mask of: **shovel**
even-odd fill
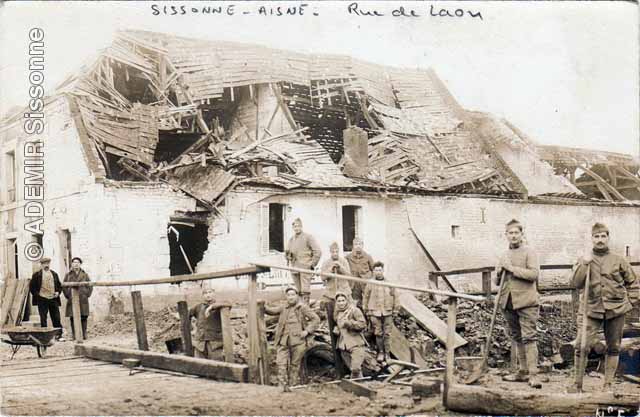
[[[476,382],[485,375],[487,367],[487,362],[492,340],[494,326],[500,300],[505,280],[505,270],[503,269],[501,274],[500,287],[494,301],[494,307],[491,319],[489,331],[485,344],[485,348],[483,354],[480,365],[478,367],[464,382],[466,384],[472,384]]]

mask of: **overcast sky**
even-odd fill
[[[50,89],[110,42],[118,29],[141,29],[207,39],[243,41],[304,52],[345,54],[381,64],[405,67],[433,67],[462,106],[468,109],[492,112],[506,118],[539,142],[639,154],[638,30],[637,4],[629,2],[461,2],[359,2],[359,10],[377,9],[383,17],[356,16],[347,12],[349,2],[307,2],[304,16],[259,16],[259,7],[296,6],[303,2],[211,2],[137,2],[4,2],[0,1],[0,115],[12,106],[26,104],[28,85],[28,30],[37,26],[45,31],[46,88]],[[435,14],[443,7],[453,12],[458,8],[482,14],[482,18],[430,17],[431,5]],[[234,16],[193,13],[190,7],[227,6],[235,3]],[[391,17],[392,10],[401,6],[408,12],[413,8],[419,17]],[[164,15],[162,7],[185,6],[186,15]],[[159,16],[153,13],[153,4],[158,4]]]

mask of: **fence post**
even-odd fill
[[[134,316],[135,320],[137,339],[139,349],[144,351],[148,351],[149,349],[146,330],[142,300],[140,291],[132,291],[131,293]]]
[[[487,297],[487,301],[491,296],[492,294],[491,283],[491,272],[489,271],[483,271],[482,274],[482,291],[485,297]]]
[[[219,311],[221,321],[222,333],[223,350],[224,362],[234,363],[233,347],[234,345],[232,328],[230,314],[231,306],[222,306]]]
[[[73,331],[75,335],[75,341],[78,343],[82,343],[84,340],[84,336],[82,331],[80,299],[80,288],[75,285],[72,289],[72,307],[73,327]]]
[[[446,406],[448,402],[448,396],[449,390],[454,381],[455,355],[456,318],[457,312],[457,297],[449,297],[448,302],[447,338],[446,351],[446,368],[444,390],[444,405]]]
[[[260,355],[259,338],[257,307],[257,273],[251,273],[249,277],[248,286],[248,308],[247,315],[249,343],[248,361],[249,371],[249,379],[258,384],[260,380],[259,359]]]
[[[191,334],[191,320],[189,314],[188,306],[186,301],[179,301],[177,304],[177,310],[179,314],[180,318],[180,327],[183,344],[183,350],[185,355],[192,357],[194,356],[193,344]]]

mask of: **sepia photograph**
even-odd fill
[[[363,415],[640,416],[640,39],[638,3],[627,1],[0,1],[0,414],[4,416],[234,416]]]

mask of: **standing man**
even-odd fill
[[[278,371],[278,383],[285,392],[290,392],[289,386],[298,385],[301,362],[306,348],[307,339],[315,330],[320,322],[318,315],[312,311],[308,305],[300,302],[297,288],[290,287],[285,290],[286,306],[271,307],[265,304],[265,312],[270,315],[279,315],[279,319],[274,340],[276,347],[276,363]]]
[[[357,236],[353,241],[353,247],[352,251],[346,258],[349,264],[352,275],[359,278],[366,279],[370,279],[372,275],[374,261],[370,255],[363,250],[363,240]],[[362,301],[364,285],[359,282],[349,282],[351,288],[353,300],[357,303],[358,307],[363,307]]]
[[[297,217],[292,224],[294,235],[290,239],[285,254],[288,264],[293,267],[311,270],[315,268],[319,261],[322,253],[320,248],[313,236],[303,232],[302,221]],[[309,304],[310,294],[310,285],[311,275],[306,273],[291,272],[295,287],[305,303]]]
[[[49,314],[54,328],[60,328],[60,333],[57,338],[58,341],[63,341],[59,307],[61,306],[60,295],[62,291],[62,286],[57,273],[50,269],[51,258],[45,257],[40,260],[42,269],[33,274],[30,283],[30,292],[32,296],[32,304],[37,306],[40,317],[40,323],[42,327],[47,327],[47,317]]]
[[[365,339],[363,333],[367,326],[367,323],[361,310],[350,301],[350,296],[345,292],[337,291],[335,300],[336,306],[334,314],[334,318],[337,325],[333,331],[338,336],[337,347],[344,359],[349,361],[351,372],[351,379],[362,378],[362,366],[365,356]]]
[[[390,358],[391,342],[391,328],[393,325],[393,314],[397,314],[398,305],[395,288],[368,283],[364,289],[363,300],[363,308],[367,311],[367,315],[372,324],[376,341],[377,357],[377,362],[386,362]],[[373,277],[375,281],[384,281],[384,264],[378,261],[373,264]]]
[[[632,309],[632,304],[638,303],[640,299],[640,283],[629,263],[621,256],[611,253],[609,249],[609,229],[603,223],[595,223],[592,228],[592,239],[593,247],[592,252],[578,259],[573,280],[574,285],[578,290],[585,287],[587,267],[590,264],[590,280],[589,287],[583,294],[587,293],[587,342],[592,341],[599,329],[604,328],[604,332],[607,349],[605,361],[605,374],[603,388],[610,392],[612,388],[612,383],[618,366],[620,347],[623,331],[625,314]],[[580,358],[580,346],[581,335],[579,329],[576,346],[574,363],[577,371]]]
[[[85,341],[87,338],[87,321],[90,313],[89,300],[93,290],[93,286],[78,286],[79,292],[81,323],[83,338]],[[73,257],[71,265],[71,269],[66,275],[63,282],[90,282],[88,274],[81,268],[82,262],[81,258],[77,257]],[[70,318],[72,334],[73,339],[75,340],[75,330],[72,307],[72,287],[63,287],[63,292],[67,300],[65,316]]]
[[[345,259],[339,256],[339,245],[334,241],[330,246],[330,258],[325,261],[324,262],[321,267],[321,272],[345,275],[351,275],[349,264]],[[322,276],[322,280],[324,281],[326,288],[324,296],[330,300],[335,300],[337,291],[343,292],[344,293],[351,297],[351,289],[347,280],[345,280]]]
[[[536,325],[539,314],[539,298],[537,288],[539,269],[538,257],[535,251],[523,242],[523,225],[513,218],[506,226],[505,234],[509,243],[509,249],[502,256],[496,269],[498,281],[504,270],[503,280],[505,280],[500,298],[500,304],[509,327],[512,341],[515,342],[519,366],[517,373],[502,377],[507,381],[528,382],[531,387],[540,389],[542,385],[538,375],[538,368],[537,329]]]

